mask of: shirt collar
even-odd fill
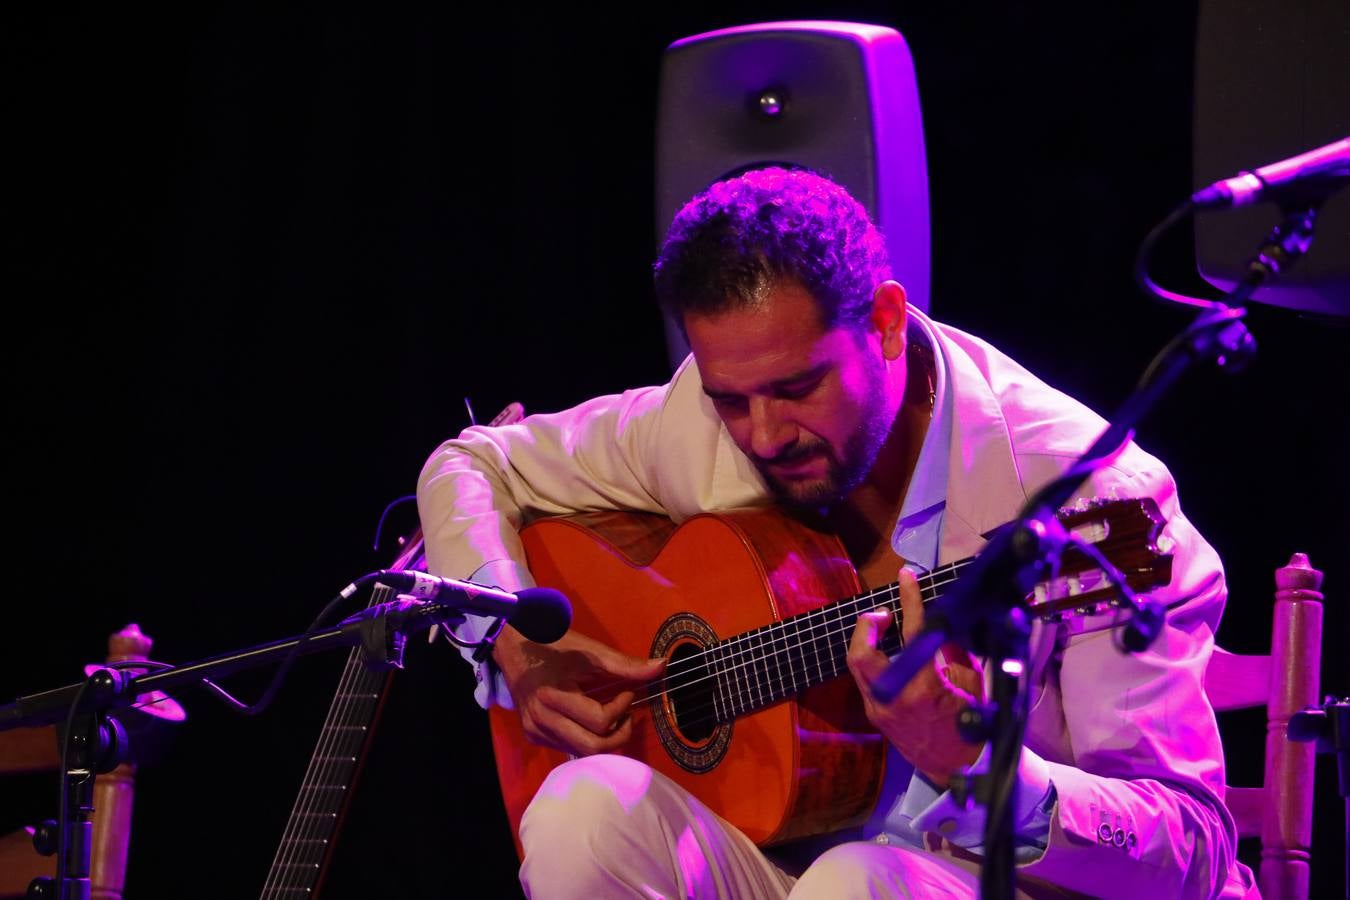
[[[946,504],[952,413],[947,369],[932,322],[923,314],[911,309],[909,314],[908,339],[911,344],[917,342],[929,348],[934,371],[934,393],[932,415],[892,537],[892,547],[911,567],[927,571],[937,566],[942,519]]]

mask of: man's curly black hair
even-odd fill
[[[892,276],[884,241],[864,209],[843,187],[815,173],[774,167],[754,170],[716,183],[689,201],[674,218],[654,268],[657,299],[682,327],[685,314],[712,315],[762,304],[769,290],[784,279],[794,280],[817,300],[823,328],[866,328],[875,287]]]

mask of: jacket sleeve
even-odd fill
[[[650,467],[665,387],[635,389],[620,395],[602,396],[560,413],[530,416],[515,425],[494,428],[475,425],[438,447],[424,466],[416,490],[430,572],[463,579],[485,564],[509,559],[523,569],[524,561],[517,530],[534,518],[602,509],[624,509],[659,512],[662,508]],[[511,590],[527,583],[499,585]]]
[[[1246,870],[1235,865],[1236,827],[1222,800],[1225,780],[1222,748],[1213,711],[1204,693],[1204,675],[1227,592],[1218,555],[1181,514],[1173,480],[1161,464],[1136,449],[1116,467],[1097,476],[1089,494],[1154,497],[1166,522],[1163,547],[1174,555],[1171,583],[1152,595],[1168,607],[1165,626],[1152,647],[1132,655],[1119,649],[1114,617],[1100,616],[1060,625],[1044,688],[1032,714],[1033,731],[1043,736],[1043,749],[1057,797],[1045,854],[1018,872],[1097,896],[1212,897],[1227,892],[1241,894]]]
[[[658,439],[667,386],[632,390],[623,394],[600,397],[560,413],[531,416],[512,426],[472,427],[438,447],[423,468],[418,481],[417,497],[429,572],[515,591],[533,585],[517,530],[533,518],[602,509],[662,512],[658,483],[653,476],[654,446]],[[480,705],[512,705],[502,676],[487,659],[475,659],[471,650],[460,649],[474,667],[478,685],[475,695]],[[454,630],[461,641],[480,641],[492,622],[488,618],[470,615]]]

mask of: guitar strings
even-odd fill
[[[765,701],[763,697],[752,699],[750,704],[727,717],[719,712],[715,701],[706,701],[686,705],[675,723],[678,729],[686,733],[712,723],[724,724],[751,713],[762,711],[794,695],[796,691]],[[658,729],[649,727],[624,746],[631,748],[640,748],[644,751],[665,748],[665,743]],[[888,632],[883,641],[882,649],[885,653],[900,649],[904,646],[896,632]],[[635,701],[634,706],[639,702],[647,702],[660,698],[659,693],[639,701]],[[894,613],[898,612],[882,605],[873,609],[884,609]],[[838,634],[849,630],[845,628],[833,633]]]
[[[686,688],[729,672],[737,671],[767,660],[769,656],[800,649],[822,637],[830,638],[847,633],[855,627],[857,615],[868,611],[885,610],[891,613],[896,622],[896,631],[887,633],[883,641],[894,642],[896,651],[904,645],[899,639],[900,609],[879,604],[868,609],[857,609],[853,612],[844,611],[851,602],[856,608],[864,600],[872,600],[884,594],[898,595],[898,582],[833,604],[827,608],[813,612],[839,613],[834,625],[843,623],[843,627],[813,637],[789,646],[785,635],[782,648],[753,648],[751,654],[760,649],[768,649],[766,653],[714,674],[682,684]],[[766,666],[764,688],[744,681],[736,695],[737,699],[747,699],[749,704],[727,716],[718,711],[717,697],[685,706],[686,714],[679,716],[679,726],[683,731],[706,725],[710,722],[721,723],[768,707],[797,693],[794,676],[794,690],[774,697],[774,689]],[[936,571],[921,581],[921,595],[924,603],[930,602],[942,593],[938,589],[955,581],[955,577],[936,580],[941,576],[950,574],[969,562],[956,563],[946,571]],[[645,748],[664,745],[658,732],[653,731],[638,739],[638,746]],[[672,690],[668,687],[634,701],[629,708],[658,699]],[[731,693],[722,693],[722,705],[731,708],[734,704],[729,701]],[[781,679],[783,668],[780,664],[777,688],[780,692],[786,683]],[[829,677],[840,674],[837,664],[832,662],[835,670]],[[713,647],[703,651],[705,656],[717,648]],[[823,675],[823,669],[818,662],[818,675]]]
[[[763,667],[763,681],[758,677],[759,665],[772,657],[776,660],[785,657],[795,689],[796,675],[791,663],[793,652],[810,646],[816,658],[817,676],[824,676],[819,644],[822,639],[827,642],[825,659],[832,667],[831,678],[840,673],[837,653],[840,648],[832,642],[835,637],[849,633],[856,625],[856,616],[866,611],[885,610],[891,613],[896,623],[896,635],[900,629],[900,611],[881,603],[866,609],[861,608],[862,600],[875,600],[882,591],[878,591],[864,597],[854,598],[851,611],[848,600],[828,611],[837,616],[833,622],[826,621],[812,625],[809,634],[800,629],[797,634],[789,636],[785,631],[771,643],[749,648],[749,655],[742,649],[734,651],[737,665],[718,668],[716,659],[711,659],[711,665],[688,667],[677,674],[686,674],[689,668],[709,673],[691,680],[673,681],[668,677],[661,680],[661,687],[642,697],[636,698],[629,708],[655,700],[669,693],[689,688],[709,680],[733,676],[726,691],[719,690],[713,700],[715,710],[719,701],[729,709],[742,702],[743,706],[736,716],[765,705],[764,696],[784,687],[784,665],[778,663],[778,684],[774,686],[767,666]],[[728,645],[716,645],[689,659],[698,662],[700,658],[706,660]],[[755,678],[753,683],[749,680],[737,681],[734,677],[748,669]],[[810,661],[801,653],[802,672],[809,673]]]
[[[782,647],[760,645],[750,650],[752,654],[760,650],[766,651],[757,657],[753,656],[744,662],[718,672],[715,668],[715,659],[708,669],[711,673],[707,676],[680,684],[678,688],[687,688],[710,679],[716,679],[729,672],[733,672],[765,662],[772,656],[776,659],[785,655],[789,664],[787,668],[793,683],[793,691],[784,692],[783,664],[777,663],[778,685],[774,685],[767,666],[763,667],[764,680],[761,684],[757,670],[752,669],[751,674],[756,675],[755,682],[733,682],[732,687],[736,688],[734,699],[731,692],[719,692],[703,702],[691,704],[684,707],[691,715],[680,715],[679,720],[680,728],[693,728],[704,725],[709,722],[730,721],[743,715],[763,709],[800,692],[796,687],[796,677],[791,664],[792,650],[800,650],[809,644],[814,644],[822,635],[808,634],[804,640],[790,646],[786,633],[782,637]],[[898,594],[898,583],[885,586],[866,594],[836,602],[818,611],[840,612],[835,624],[843,622],[845,626],[823,636],[830,637],[847,633],[855,627],[857,615],[844,611],[851,602],[855,607],[862,599],[873,599],[882,594]],[[930,602],[941,594],[938,589],[956,580],[953,576],[937,582],[937,576],[949,574],[971,562],[964,561],[952,565],[947,572],[935,572],[920,582],[921,594],[924,603]],[[673,691],[667,686],[633,701],[629,708],[658,699]],[[886,609],[895,618],[898,634],[900,622],[900,611],[881,604],[871,609]],[[714,645],[691,659],[706,657],[722,645]],[[750,701],[740,709],[735,711],[735,701],[744,700]],[[809,663],[803,654],[801,658],[804,672],[809,672]],[[836,660],[830,659],[833,669],[832,677],[839,674]],[[823,675],[817,647],[817,676]],[[718,710],[719,702],[732,714],[725,715]],[[784,625],[792,623],[797,616],[777,624]],[[654,680],[643,687],[651,687],[658,684],[660,680]],[[1052,608],[1046,610],[1044,615],[1053,614],[1056,610]],[[652,741],[643,741],[640,746],[649,746]],[[889,631],[883,641],[894,636]],[[774,695],[775,689],[781,693],[778,697]],[[800,628],[796,636],[802,637]],[[902,643],[893,649],[901,649]],[[657,744],[662,743],[657,735]]]
[[[780,641],[788,648],[788,627],[796,627],[799,641],[789,649],[799,649],[811,641],[832,637],[847,631],[861,612],[884,608],[884,604],[875,604],[865,611],[861,605],[880,598],[893,601],[898,595],[899,583],[893,583],[770,625],[711,646],[680,661],[683,665],[678,668],[672,667],[660,678],[643,686],[648,688],[660,682],[663,688],[637,702],[646,702],[670,690],[689,688],[706,680],[739,671],[760,662],[781,651],[772,649],[763,642],[748,650],[752,654],[764,651],[760,656],[743,656],[748,642],[757,636],[767,636],[777,630],[769,643]],[[921,599],[926,603],[936,598],[940,593],[939,589],[955,581],[954,573],[969,562],[962,562],[937,570],[920,581]],[[708,658],[715,652],[723,652],[727,658],[737,658],[737,664],[723,669],[719,672],[689,681],[679,681],[679,676],[703,673],[709,671]],[[847,619],[845,628],[805,635],[802,626],[814,619],[818,620],[809,628],[828,627]],[[613,680],[582,692],[588,696],[608,692],[626,681]],[[895,612],[897,629],[900,623],[898,608]],[[846,611],[849,604],[855,608],[853,612]],[[831,615],[836,617],[833,622],[829,621]]]
[[[756,712],[800,693],[794,682],[792,690],[783,690],[788,684],[780,678],[777,685],[772,684],[766,673],[766,679],[762,686],[746,684],[743,690],[733,695],[729,693],[711,696],[707,699],[682,705],[677,721],[681,730],[694,729],[712,722],[717,723],[731,721],[744,715]],[[659,699],[662,695],[656,694],[635,702],[629,707]],[[845,667],[841,666],[821,681],[828,680],[841,673]],[[893,634],[887,636],[898,650],[902,645]],[[844,633],[849,629],[842,629],[839,633]]]
[[[332,783],[333,761],[337,756],[338,742],[344,737],[346,725],[351,719],[354,691],[361,672],[360,652],[354,650],[349,659],[350,670],[344,672],[339,684],[327,725],[323,731],[301,787],[292,821],[288,825],[291,832],[287,839],[288,851],[279,874],[289,887],[303,883],[321,863],[322,847],[318,837],[324,831],[324,822],[320,807],[322,786]],[[319,850],[320,861],[313,861],[315,850]]]
[[[812,624],[812,631],[821,626],[828,628],[843,622],[843,627],[816,633],[790,646],[785,632],[782,638],[783,648],[774,648],[761,646],[750,650],[751,655],[764,650],[758,657],[753,655],[736,665],[703,677],[681,683],[677,687],[685,688],[741,670],[767,660],[769,656],[800,649],[823,638],[828,639],[847,633],[855,624],[857,615],[863,612],[883,609],[891,613],[896,623],[896,631],[888,635],[888,640],[899,641],[900,611],[882,603],[865,609],[861,608],[864,602],[886,595],[886,599],[893,599],[898,593],[899,584],[893,584],[832,604],[826,609],[811,611],[778,624],[806,621],[811,618],[825,619],[832,614],[838,616],[834,622],[823,621],[818,625]],[[729,720],[765,707],[795,694],[796,690],[765,702],[764,695],[774,689],[770,685],[767,689],[746,682],[743,690],[737,692],[737,699],[748,698],[750,702],[732,715],[724,717],[718,710],[717,698],[685,707],[688,713],[679,719],[683,728],[694,728],[712,721]],[[920,588],[923,601],[927,603],[939,595],[938,588],[955,580],[951,577],[939,582],[935,580],[939,574],[951,574],[934,572],[929,584]],[[673,690],[668,678],[664,678],[666,688],[634,700],[628,709],[657,699]],[[704,657],[719,649],[731,646],[724,644],[707,648],[697,656]],[[730,711],[732,705],[728,700],[730,693],[719,694]],[[652,746],[652,738],[639,740],[639,746]],[[698,665],[689,665],[679,674],[698,669]],[[780,665],[778,690],[783,688],[782,669]],[[833,663],[835,670],[829,678],[839,674],[838,663]],[[769,672],[765,669],[765,685],[769,683]],[[854,606],[854,612],[846,609],[850,604]],[[604,688],[597,688],[587,692],[593,693]],[[818,659],[818,672],[823,672]],[[739,638],[732,643],[744,641]],[[654,742],[660,743],[658,735]]]
[[[687,672],[704,670],[703,657],[715,650],[729,650],[729,655],[742,653],[737,645],[743,645],[757,637],[766,637],[776,630],[782,634],[773,636],[771,640],[785,639],[787,628],[796,627],[800,633],[802,626],[814,618],[824,624],[830,615],[846,616],[861,613],[860,605],[882,596],[891,601],[898,596],[898,583],[893,583],[827,605],[762,627],[707,647],[699,654],[685,658],[677,664],[668,667],[661,679],[668,682]],[[938,595],[937,589],[951,583],[955,578],[942,578],[966,563],[958,563],[935,571],[920,580],[920,594],[925,603]],[[625,681],[614,680],[588,690],[586,694],[604,693]],[[841,612],[851,603],[856,609],[855,613]],[[723,671],[734,671],[738,666]],[[684,688],[690,684],[679,684]],[[813,629],[819,625],[810,624]]]
[[[324,797],[319,792],[331,788],[344,762],[350,762],[351,754],[338,752],[340,742],[345,741],[350,744],[361,739],[349,731],[351,721],[359,718],[358,701],[370,699],[368,691],[373,689],[380,676],[366,669],[358,648],[350,654],[329,716],[301,790],[305,800],[302,806],[297,798],[298,817],[290,823],[290,853],[282,877],[294,884],[301,884],[315,875],[326,849],[325,843],[319,837],[331,823],[336,812],[326,816],[317,811]],[[389,592],[387,588],[382,594],[372,598],[372,603],[384,602]],[[307,852],[310,860],[302,863],[296,861]]]
[[[267,897],[269,893],[291,890],[316,872],[321,862],[324,845],[316,836],[323,832],[322,815],[315,812],[319,798],[317,785],[327,785],[335,769],[333,762],[341,758],[336,752],[336,742],[341,739],[343,725],[334,723],[348,723],[354,700],[361,691],[353,689],[366,671],[362,661],[360,648],[356,648],[350,653],[314,755],[307,769],[262,891],[262,896]],[[371,604],[386,601],[389,590],[381,585],[372,592]],[[312,855],[315,850],[320,852],[319,862],[300,862],[300,856],[307,851]]]
[[[848,632],[854,627],[856,615],[868,610],[860,609],[861,604],[884,595],[886,600],[894,600],[898,594],[898,582],[882,587],[770,625],[709,647],[680,661],[684,666],[670,669],[661,678],[644,684],[643,688],[653,688],[651,693],[635,699],[629,707],[650,702],[672,691],[689,688],[702,682],[750,668],[756,682],[733,682],[737,698],[758,693],[761,699],[753,702],[763,705],[763,695],[774,690],[766,665],[763,675],[767,689],[761,686],[756,667],[770,658],[785,657],[791,673],[792,651],[798,651],[814,642]],[[932,602],[940,593],[940,589],[956,580],[950,576],[973,561],[965,560],[934,571],[920,580],[920,592],[924,603]],[[604,693],[625,682],[617,680],[584,691],[586,695]],[[718,669],[713,655],[722,651],[724,659],[735,659],[738,664]],[[803,627],[813,617],[822,618],[836,614],[835,622],[810,623],[811,634]],[[842,629],[817,633],[818,626],[836,624],[847,619]],[[888,609],[894,614],[898,633],[900,624],[899,610],[879,604],[869,610]],[[679,681],[681,675],[708,673],[689,681]],[[780,679],[778,689],[782,688],[782,664],[778,665]],[[748,642],[760,637],[758,645],[749,646]],[[1047,609],[1044,615],[1053,614],[1057,609]],[[804,669],[809,667],[809,661],[802,658]],[[730,693],[721,693],[718,697],[729,698]],[[795,634],[788,634],[788,628],[795,628]],[[830,677],[839,674],[837,667]]]
[[[350,708],[351,687],[358,674],[353,664],[359,657],[355,649],[349,656],[313,757],[307,769],[283,837],[284,855],[279,849],[275,875],[284,881],[283,888],[290,888],[302,882],[306,871],[299,859],[307,847],[313,850],[317,823],[315,810],[318,797],[313,785],[324,783],[330,774],[328,767],[339,732],[331,723],[345,721]],[[373,591],[371,602],[382,602],[385,598]],[[316,864],[310,863],[310,873]]]
[[[712,695],[706,700],[685,705],[680,720],[682,727],[695,727],[711,721],[726,721],[757,710],[794,695],[805,688],[797,689],[795,674],[791,676],[793,690],[783,690],[788,683],[783,677],[785,667],[790,673],[792,668],[779,665],[776,685],[766,666],[763,670],[764,680],[734,682],[727,687],[734,689]],[[690,682],[681,687],[687,687],[765,662],[772,656],[802,649],[822,637],[829,638],[847,634],[855,627],[855,616],[845,615],[840,620],[843,626],[809,640],[790,645],[785,642],[783,648],[772,650],[738,665]],[[839,664],[836,654],[827,654],[826,659],[833,671],[826,677],[823,666],[817,659],[817,684],[834,677],[846,667]],[[652,702],[673,691],[668,688],[634,701],[629,707]],[[885,610],[898,619],[899,611],[883,605],[858,612]],[[888,633],[887,638],[896,643],[896,650],[901,646],[895,633]],[[802,655],[803,671],[809,673],[810,664]],[[836,644],[828,649],[842,649]],[[726,712],[719,711],[719,706],[724,707]]]
[[[308,846],[314,835],[312,817],[313,803],[316,798],[311,788],[319,776],[326,774],[325,768],[336,732],[330,729],[329,723],[345,715],[350,685],[353,674],[351,665],[355,650],[349,656],[348,663],[341,676],[337,690],[313,757],[307,768],[287,822],[286,828],[263,890],[264,898],[271,891],[284,891],[293,888],[303,871],[302,866],[297,860],[304,846]]]
[[[827,641],[825,661],[834,667],[835,651],[845,649],[831,641],[835,637],[850,634],[856,628],[856,617],[866,612],[885,611],[891,614],[898,630],[900,626],[901,611],[883,604],[842,614],[838,620],[821,624],[831,630],[817,632],[813,626],[809,633],[782,637],[780,646],[764,645],[747,649],[738,657],[735,665],[718,668],[716,659],[711,659],[704,670],[709,673],[691,680],[672,684],[663,678],[661,689],[647,695],[635,698],[632,705],[651,702],[666,694],[688,689],[707,681],[738,674],[750,668],[750,674],[758,676],[757,665],[771,660],[783,660],[787,665],[777,664],[780,688],[784,685],[781,676],[786,668],[795,684],[792,652],[810,649],[816,657],[818,682],[840,673],[836,670],[829,676],[824,676],[820,658],[820,641]],[[748,680],[743,683],[745,690],[737,693],[766,693],[757,686],[760,678],[756,677],[754,685]],[[811,664],[804,653],[794,659],[802,663],[801,671],[809,673]],[[702,656],[710,656],[722,645],[716,645],[702,652]],[[765,666],[763,672],[766,683],[771,675]]]
[[[383,674],[370,671],[365,665],[363,653],[359,647],[350,651],[312,758],[307,768],[276,854],[262,891],[262,898],[311,888],[296,887],[315,876],[327,851],[328,839],[319,839],[327,824],[332,824],[336,814],[327,818],[315,812],[320,799],[318,791],[334,784],[334,777],[347,763],[355,767],[355,756],[366,735],[354,732],[352,723],[362,719],[359,707],[361,700],[377,703]],[[394,565],[401,568],[417,568],[421,544],[418,540]],[[376,584],[366,608],[388,601],[393,592],[388,586]],[[300,853],[318,854],[317,862],[299,863]]]

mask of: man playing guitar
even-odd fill
[[[668,384],[609,396],[503,428],[472,428],[438,448],[423,470],[418,495],[430,571],[514,590],[534,584],[517,530],[534,519],[602,509],[660,513],[679,523],[704,512],[775,503],[837,536],[865,589],[897,579],[906,635],[922,627],[923,607],[915,576],[977,553],[988,532],[1012,518],[1030,493],[1065,469],[1105,426],[1101,419],[982,341],[909,309],[903,286],[892,279],[883,242],[862,208],[839,185],[807,172],[763,168],[716,184],[686,204],[671,227],[656,266],[657,298],[682,322],[692,353]],[[627,654],[574,630],[554,645],[532,645],[507,626],[478,666],[480,703],[514,707],[528,739],[575,756],[551,772],[521,820],[522,885],[534,897],[752,897],[973,896],[977,891],[984,811],[959,805],[947,788],[952,775],[981,769],[987,749],[960,740],[956,715],[985,689],[978,660],[948,646],[891,704],[872,701],[869,685],[888,664],[882,646],[893,618],[873,611],[857,618],[846,660],[870,721],[886,740],[887,758],[874,812],[858,825],[762,849],[703,802],[646,764],[616,754],[633,740],[635,687],[662,676],[668,661]],[[1083,496],[1151,497],[1162,514],[1173,560],[1171,581],[1155,595],[1171,606],[1162,637],[1146,652],[1127,656],[1114,647],[1109,615],[1036,626],[1029,672],[1032,708],[1019,774],[1017,824],[1018,891],[1027,896],[1242,896],[1251,874],[1235,861],[1236,835],[1222,800],[1224,773],[1219,736],[1201,684],[1225,597],[1220,560],[1182,515],[1171,477],[1161,463],[1131,444],[1091,480]],[[634,688],[592,695],[595,684],[616,680]]]

